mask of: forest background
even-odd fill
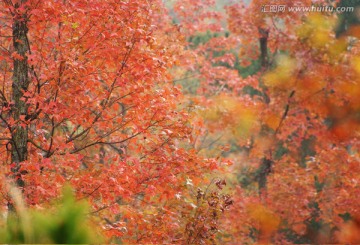
[[[113,1],[61,0],[1,0],[0,5],[0,166],[1,243],[132,243],[236,244],[275,243],[283,244],[306,243],[360,243],[359,179],[360,79],[360,27],[360,0],[233,1],[197,0],[170,1],[150,0]],[[342,7],[341,11],[306,11],[300,8],[311,6]],[[298,11],[289,11],[294,7],[299,7]]]

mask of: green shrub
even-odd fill
[[[69,187],[65,188],[63,198],[61,202],[55,209],[50,211],[48,210],[44,211],[40,210],[21,209],[21,207],[17,207],[17,214],[10,214],[6,221],[4,219],[4,224],[0,229],[0,243],[44,243],[67,244],[101,243],[103,240],[100,235],[91,225],[86,216],[88,208],[85,203],[76,202]]]

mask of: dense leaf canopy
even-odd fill
[[[75,194],[75,202],[89,202],[87,217],[110,243],[183,243],[190,244],[219,243],[240,244],[267,243],[360,243],[360,206],[356,199],[359,195],[360,59],[359,1],[285,0],[220,1],[210,0],[183,1],[139,0],[116,1],[112,0],[2,0],[0,4],[0,208],[4,216],[21,215],[19,205],[29,210],[56,209],[54,203],[61,198],[64,185],[70,185]],[[311,6],[332,8],[319,11],[305,10]],[[21,198],[14,195],[14,188],[21,192]]]

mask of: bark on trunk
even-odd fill
[[[28,41],[27,37],[28,29],[27,25],[28,17],[24,9],[26,9],[25,4],[28,0],[22,0],[15,4],[15,8],[13,18],[13,24],[12,28],[13,36],[13,42],[14,52],[18,54],[14,57],[13,66],[14,64],[12,82],[12,116],[15,122],[11,130],[12,137],[11,146],[11,158],[14,165],[12,170],[16,179],[17,186],[21,188],[24,187],[24,183],[19,172],[21,162],[26,161],[28,149],[27,145],[28,137],[28,126],[20,121],[25,118],[28,110],[28,106],[23,98],[24,93],[29,89],[28,63],[27,56],[29,49]],[[9,209],[15,209],[11,203]]]
[[[267,68],[269,63],[268,58],[268,49],[267,44],[269,33],[269,31],[265,29],[261,28],[258,29],[259,33],[260,37],[259,36],[260,50],[260,54],[261,64],[262,68]]]
[[[265,157],[262,160],[257,178],[258,182],[258,189],[259,195],[261,200],[265,200],[266,196],[267,182],[267,178],[271,171],[271,169],[273,162],[272,160]],[[259,34],[260,53],[261,67],[264,72],[265,71],[269,68],[268,46],[268,44],[269,30],[260,27],[258,28]],[[267,96],[266,89],[264,86],[263,92],[265,101],[268,105],[270,102],[270,98]]]

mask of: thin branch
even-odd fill
[[[46,158],[48,158],[54,153],[51,153],[51,151],[53,144],[53,139],[55,131],[56,126],[55,128],[54,118],[52,118],[51,121],[52,128],[51,131],[50,140],[50,144],[48,150],[46,152]]]
[[[28,142],[35,146],[37,148],[43,151],[43,152],[47,152],[47,150],[43,148],[39,145],[36,144],[32,139],[28,139]]]
[[[294,95],[296,91],[294,89],[290,94],[288,98],[288,101],[285,107],[285,109],[282,117],[277,128],[276,129],[274,135],[277,135],[282,125],[288,114],[290,107],[290,102],[291,104],[290,100]]]
[[[91,196],[99,189],[100,189],[100,188],[103,184],[102,182],[101,184],[94,189],[94,190],[82,197],[76,200],[79,201],[85,199]]]

